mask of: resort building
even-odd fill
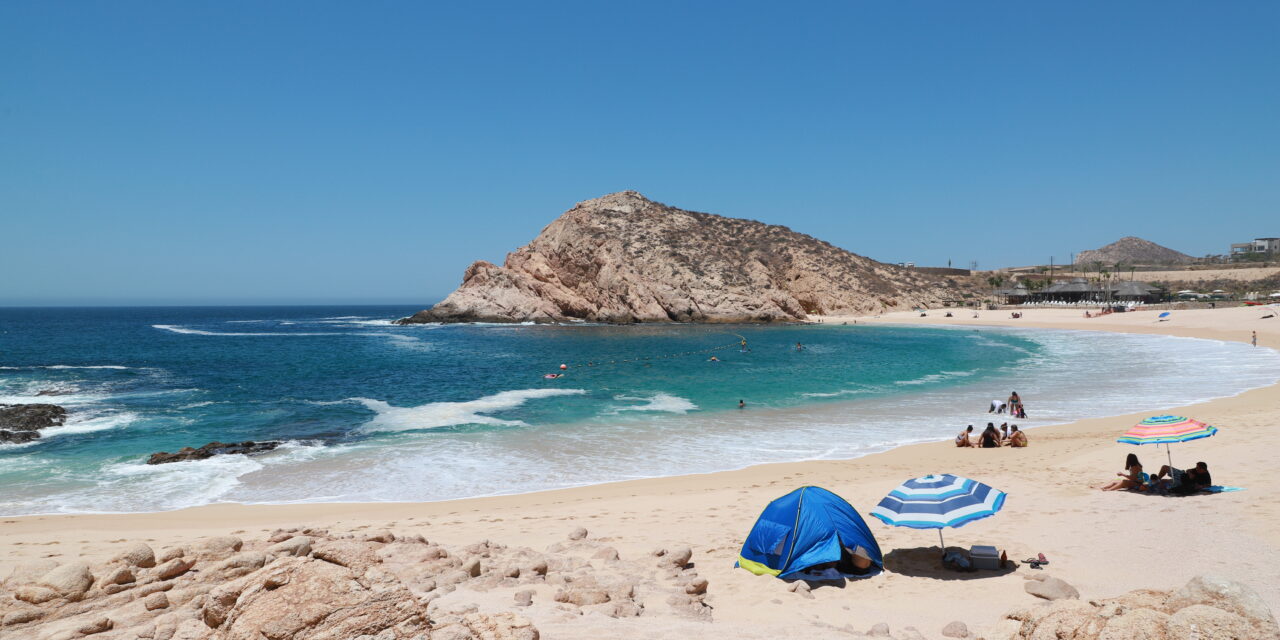
[[[1107,282],[1092,282],[1082,277],[1076,277],[1068,280],[1056,282],[1039,289],[1031,289],[1020,281],[1009,288],[995,291],[996,296],[1003,298],[1006,304],[1041,303],[1062,303],[1071,304],[1080,303],[1131,302],[1154,303],[1163,299],[1164,290],[1144,282],[1114,280]]]
[[[1252,254],[1275,254],[1280,253],[1280,238],[1257,238],[1250,242],[1232,244],[1230,255],[1234,257]]]

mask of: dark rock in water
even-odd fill
[[[40,437],[38,430],[45,428],[64,424],[66,417],[66,409],[52,404],[28,404],[14,405],[0,404],[0,442],[11,443],[23,443],[32,441]]]
[[[202,460],[218,455],[228,455],[235,454],[246,455],[266,452],[274,449],[280,445],[280,441],[266,441],[262,442],[247,441],[238,443],[211,442],[199,448],[185,447],[174,453],[164,452],[153,453],[146,462],[151,465],[194,460]]]

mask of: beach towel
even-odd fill
[[[1217,485],[1209,486],[1205,491],[1212,493],[1220,493],[1240,491],[1245,489],[1242,487],[1236,487]]]

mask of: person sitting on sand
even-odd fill
[[[1012,425],[1010,429],[1009,441],[1008,446],[1021,448],[1027,446],[1027,440],[1025,432],[1019,430],[1018,425]]]
[[[1001,439],[999,431],[995,427],[993,423],[988,423],[988,425],[980,437],[980,446],[983,448],[997,448],[1001,446]]]
[[[1122,490],[1134,488],[1139,488],[1144,484],[1142,479],[1143,473],[1142,466],[1135,454],[1131,453],[1126,456],[1125,471],[1116,473],[1121,479],[1100,487],[1101,490],[1106,491]]]
[[[968,427],[957,435],[955,441],[957,447],[970,447],[974,446],[971,440],[971,434],[973,430],[973,426],[968,424]]]
[[[1009,425],[1006,421],[999,426],[1001,434],[1001,440],[1009,440]]]
[[[1198,461],[1195,467],[1185,470],[1173,468],[1168,465],[1163,465],[1159,472],[1152,481],[1152,485],[1167,488],[1171,493],[1184,496],[1193,494],[1212,486],[1212,479],[1206,463]]]

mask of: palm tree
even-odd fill
[[[996,294],[996,290],[1004,283],[1004,277],[999,274],[987,277],[987,282],[992,288],[992,301],[995,302]]]

